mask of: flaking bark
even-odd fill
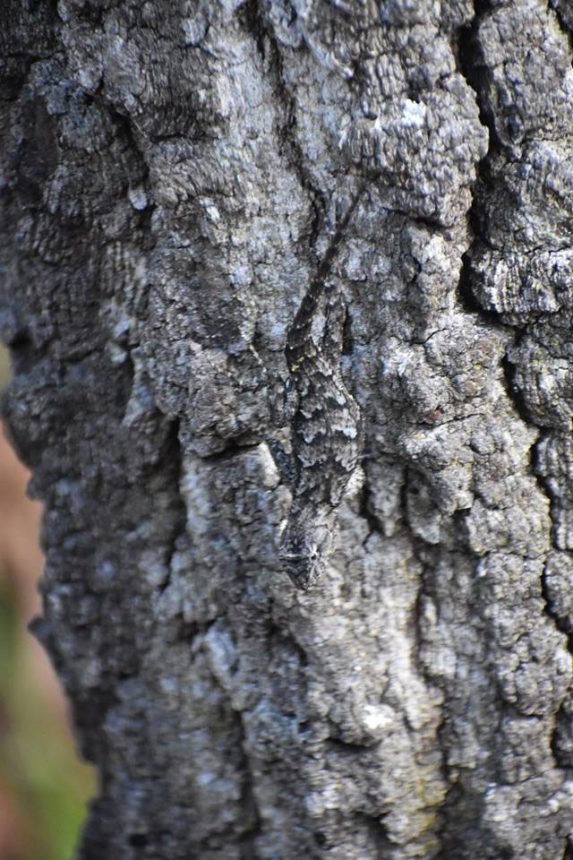
[[[70,698],[81,752],[98,767],[102,781],[79,847],[79,858],[402,860],[560,860],[571,853],[573,745],[571,679],[573,500],[571,489],[573,96],[572,19],[567,2],[531,0],[471,4],[468,0],[363,2],[124,0],[5,1],[1,27],[2,333],[12,350],[14,378],[3,405],[15,444],[34,472],[32,491],[45,502],[44,618],[36,623]],[[366,184],[330,273],[349,307],[341,372],[361,409],[365,435],[362,488],[342,501],[336,547],[317,586],[298,594],[281,568],[277,549],[292,495],[270,452],[291,435],[284,410],[286,334],[333,233],[362,183]]]

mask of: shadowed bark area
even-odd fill
[[[82,753],[101,771],[101,787],[86,824],[79,858],[414,860],[563,860],[573,820],[573,701],[571,687],[573,496],[571,488],[573,155],[571,13],[563,0],[471,3],[466,0],[365,2],[154,0],[60,0],[59,4],[9,1],[1,26],[2,334],[11,347],[15,374],[3,406],[18,451],[34,471],[33,492],[45,502],[44,616],[36,625],[70,697]],[[329,276],[348,308],[341,368],[345,385],[360,405],[365,437],[361,476],[339,506],[337,543],[318,584],[299,594],[281,568],[277,551],[292,493],[270,452],[289,441],[285,337],[331,239],[363,184],[364,190],[341,237]]]

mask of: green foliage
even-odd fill
[[[0,737],[0,779],[18,815],[23,831],[18,837],[22,847],[15,856],[4,860],[61,860],[72,857],[79,830],[86,813],[86,802],[94,790],[93,771],[77,759],[69,733],[45,688],[39,689],[31,671],[32,664],[25,650],[30,647],[30,634],[23,630],[15,594],[6,581],[0,578],[0,702],[2,725]]]

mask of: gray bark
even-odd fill
[[[32,490],[45,502],[44,618],[36,624],[70,697],[81,751],[102,776],[79,849],[79,858],[261,858],[561,860],[571,852],[573,747],[571,679],[573,504],[571,485],[573,195],[573,17],[567,0],[472,3],[465,0],[379,2],[120,0],[5,1],[1,26],[2,334],[12,349],[14,377],[3,406],[17,447],[34,472]],[[270,454],[269,440],[287,441],[279,410],[286,378],[285,334],[332,233],[362,181],[367,185],[340,246],[333,272],[351,313],[342,370],[365,418],[364,483],[341,504],[336,549],[319,584],[305,594],[295,591],[278,562],[277,545],[291,495]]]

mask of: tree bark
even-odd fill
[[[35,623],[70,697],[81,752],[100,772],[100,789],[89,814],[78,855],[83,860],[106,858],[408,860],[560,860],[571,855],[573,745],[571,679],[573,504],[571,485],[573,197],[573,20],[567,0],[535,0],[380,2],[121,0],[7,0],[1,25],[3,336],[12,349],[14,376],[3,406],[18,451],[33,468],[32,491],[45,502],[44,618]],[[277,548],[292,494],[270,453],[277,441],[288,447],[289,425],[280,408],[289,379],[284,354],[286,334],[334,232],[362,187],[329,274],[349,306],[341,373],[363,412],[362,488],[347,493],[337,512],[338,538],[322,578],[305,593],[296,590],[282,569]]]

